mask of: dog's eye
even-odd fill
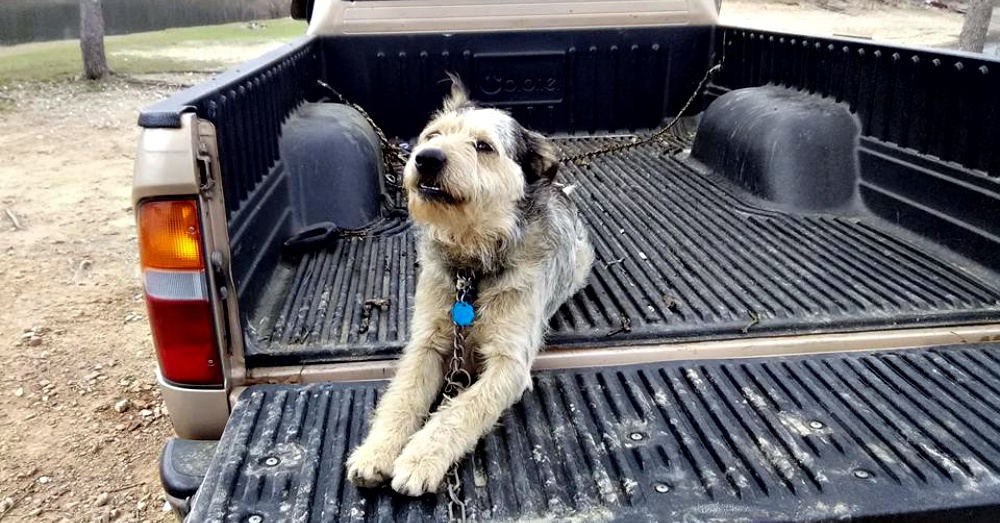
[[[477,151],[482,152],[494,152],[494,148],[488,143],[483,141],[477,141],[475,145]]]
[[[432,132],[430,133],[429,133],[423,137],[423,141],[426,141],[440,136],[440,132]]]

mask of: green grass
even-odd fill
[[[204,59],[177,59],[165,56],[128,56],[128,51],[151,52],[177,46],[190,46],[219,44],[234,45],[289,41],[305,34],[305,22],[283,19],[264,21],[264,29],[249,29],[245,23],[240,23],[172,29],[159,31],[107,37],[105,43],[109,66],[114,72],[128,74],[217,70],[223,66],[221,62],[212,58],[208,47]],[[73,78],[81,74],[82,64],[78,40],[64,40],[0,47],[0,83],[61,80]]]

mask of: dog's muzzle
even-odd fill
[[[427,199],[438,200],[450,203],[454,202],[454,198],[441,188],[441,174],[446,162],[445,152],[436,148],[426,148],[417,153],[414,158],[414,163],[418,176],[418,192]]]

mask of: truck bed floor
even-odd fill
[[[602,346],[655,341],[878,329],[987,321],[1000,313],[1000,278],[981,278],[963,268],[947,250],[874,218],[781,212],[756,206],[744,195],[664,150],[673,148],[648,146],[622,154],[603,157],[585,166],[564,166],[559,181],[579,186],[575,196],[598,254],[590,284],[553,317],[550,345]],[[404,223],[386,233],[342,240],[331,249],[306,255],[283,269],[288,276],[275,279],[269,292],[281,297],[273,311],[257,314],[257,338],[246,350],[252,364],[392,357],[405,342],[414,286],[413,231]],[[566,153],[591,150],[616,138],[571,138],[557,140]]]
[[[461,464],[462,497],[468,504],[469,521],[734,521],[757,522],[882,521],[998,521],[1000,497],[1000,344],[985,344],[902,351],[660,364],[612,368],[539,372],[534,377],[534,387]],[[267,521],[318,522],[322,521],[387,522],[447,521],[445,494],[412,499],[394,494],[389,488],[358,489],[345,480],[344,462],[348,452],[362,440],[380,383],[329,384],[253,386],[240,397],[188,520],[208,523],[246,521],[255,514]]]

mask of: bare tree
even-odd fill
[[[256,15],[262,18],[269,19],[283,18],[289,16],[290,12],[290,2],[287,0],[257,0],[255,3],[255,8]]]
[[[101,0],[80,0],[81,28],[80,44],[82,53],[84,76],[88,79],[95,80],[104,78],[108,73],[108,68],[104,44],[105,26]]]
[[[972,52],[981,53],[984,48],[986,37],[988,32],[994,4],[994,0],[970,0],[959,39],[959,46],[961,50]]]

